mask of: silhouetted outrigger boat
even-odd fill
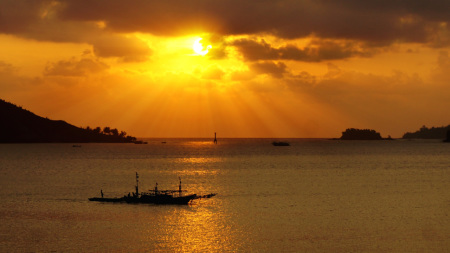
[[[143,192],[139,193],[139,176],[136,172],[136,191],[122,197],[114,198],[104,198],[102,190],[101,193],[102,197],[89,198],[89,201],[106,202],[113,202],[136,203],[161,204],[168,204],[187,205],[191,201],[195,199],[206,198],[210,198],[216,195],[216,193],[213,193],[205,195],[199,195],[195,194],[183,195],[183,191],[181,188],[181,178],[179,184],[179,190],[158,190],[158,184],[156,184],[155,189],[147,192]]]

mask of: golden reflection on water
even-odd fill
[[[204,141],[200,141],[196,140],[198,141],[187,141],[182,144],[186,146],[197,147],[208,146],[217,145],[211,140]]]
[[[207,164],[211,164],[221,162],[222,160],[221,158],[217,157],[189,157],[187,158],[179,158],[175,160],[175,163],[182,164],[183,169],[177,170],[174,171],[175,174],[182,175],[214,175],[218,174],[218,170],[217,169],[213,169],[212,166],[206,166]]]
[[[233,235],[230,223],[226,215],[219,210],[211,210],[211,205],[207,205],[206,201],[197,206],[180,207],[174,206],[171,212],[167,212],[155,220],[149,220],[147,224],[149,228],[146,233],[141,239],[143,243],[149,245],[158,251],[181,252],[232,252],[237,250],[238,245],[235,244],[236,240],[232,238]],[[155,229],[154,224],[160,224],[157,228],[158,234],[151,230]],[[213,205],[217,206],[217,202]]]
[[[218,157],[189,157],[187,158],[179,158],[174,161],[177,163],[196,164],[203,164],[210,163],[214,163],[222,161],[222,159]]]

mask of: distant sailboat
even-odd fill
[[[216,131],[215,134],[214,143],[217,144],[217,142]]]

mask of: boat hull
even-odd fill
[[[166,195],[160,194],[162,195],[144,195],[137,197],[129,196],[131,197],[125,196],[121,198],[100,198],[96,197],[92,198],[89,198],[89,201],[117,203],[117,202],[128,203],[133,203],[156,204],[163,204],[168,205],[172,204],[177,205],[187,205],[192,200],[198,198],[196,194],[194,194],[183,196],[178,196]]]
[[[159,204],[170,204],[185,205],[189,204],[190,201],[198,197],[195,193],[191,195],[182,196],[162,195],[143,195],[137,198],[138,197],[124,197],[125,202],[130,203],[138,203]]]

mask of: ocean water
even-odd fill
[[[209,139],[175,139],[159,140],[151,139],[147,145],[123,144],[81,144],[81,149],[68,144],[0,144],[0,151],[0,219],[0,252],[450,252],[450,145],[437,140],[389,141],[334,141],[318,139],[289,139],[290,147],[273,147],[270,139],[219,139],[217,146]],[[184,187],[190,193],[218,193],[214,198],[195,200],[191,205],[185,206],[105,203],[89,202],[88,197],[100,196],[101,189],[107,197],[122,196],[134,190],[136,171],[140,176],[140,190],[152,189],[157,181],[159,189],[177,189],[180,176]]]

